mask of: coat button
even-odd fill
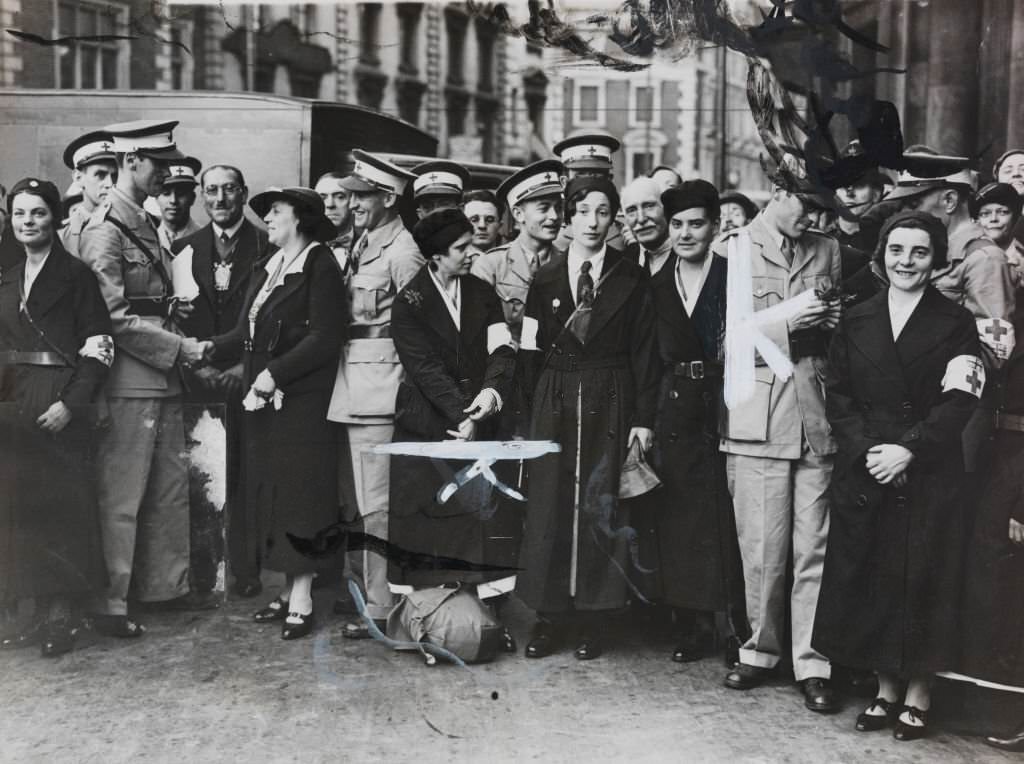
[[[674,400],[678,399],[679,395],[677,391],[676,390],[672,390],[668,393],[668,397],[672,400]]]
[[[907,497],[901,494],[897,495],[895,501],[897,508],[905,508],[907,503]]]
[[[678,439],[678,433],[672,432],[674,433],[670,433],[669,438],[670,442],[676,442]]]
[[[868,500],[865,494],[861,494],[857,496],[856,502],[857,506],[863,507],[867,505]]]

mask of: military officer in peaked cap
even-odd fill
[[[78,209],[69,216],[66,224],[59,233],[62,244],[73,255],[78,256],[81,233],[94,209],[106,199],[117,178],[117,167],[112,136],[105,131],[93,131],[78,137],[67,146],[63,154],[64,164],[71,170],[73,182],[81,190],[82,202]]]
[[[417,177],[412,181],[412,186],[417,217],[422,219],[432,212],[448,208],[455,209],[461,205],[463,193],[469,184],[470,176],[466,168],[454,162],[446,160],[437,160],[421,164],[411,170]]]
[[[111,424],[103,433],[99,448],[98,494],[104,546],[110,582],[109,589],[98,604],[96,626],[103,632],[122,637],[140,636],[142,627],[128,617],[128,594],[142,603],[160,603],[175,610],[211,607],[211,601],[189,597],[189,517],[187,468],[183,458],[185,443],[180,397],[182,390],[179,365],[201,362],[203,345],[194,338],[183,337],[177,327],[169,258],[160,245],[155,221],[141,208],[145,198],[161,192],[172,162],[184,159],[172,136],[177,122],[139,121],[107,126],[118,164],[118,181],[105,200],[93,213],[81,235],[80,256],[95,271],[111,316],[117,354],[106,385]]]
[[[352,475],[357,506],[365,533],[387,540],[389,467],[387,457],[368,453],[370,447],[392,441],[396,396],[404,372],[391,336],[391,309],[397,293],[416,275],[425,262],[399,215],[398,203],[407,186],[416,176],[370,153],[355,148],[353,172],[339,183],[351,195],[350,206],[354,226],[363,232],[351,251],[347,287],[351,318],[327,418],[345,425],[349,452],[342,449],[341,459],[348,459],[352,465],[339,463],[339,476]],[[368,613],[382,628],[392,606],[392,597],[387,580],[388,561],[378,554],[360,550],[348,561],[360,575]],[[366,624],[353,622],[346,625],[342,634],[353,639],[370,637]],[[340,494],[349,496],[352,487],[340,485]]]
[[[191,218],[191,209],[195,202],[199,174],[202,166],[200,161],[192,156],[173,161],[169,165],[169,175],[164,182],[162,191],[156,198],[161,214],[161,221],[158,232],[161,244],[168,252],[172,252],[172,245],[179,239],[186,237],[199,230],[199,226]]]
[[[619,140],[609,133],[599,130],[585,130],[574,132],[553,146],[552,150],[558,157],[565,169],[565,174],[569,180],[579,175],[600,175],[613,178],[614,170],[613,157],[621,145]],[[622,235],[622,228],[618,222],[613,222],[608,234],[606,242],[607,246],[622,250],[625,244]],[[565,222],[556,241],[556,247],[560,250],[566,250],[572,238],[571,227]]]

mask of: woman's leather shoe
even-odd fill
[[[22,630],[8,635],[0,639],[0,649],[6,650],[27,647],[38,643],[44,638],[44,623],[38,620],[34,620]]]
[[[897,715],[898,708],[897,701],[889,701],[877,696],[866,709],[857,716],[855,730],[864,732],[884,729],[892,723]],[[884,714],[870,714],[868,711],[876,708],[881,709]]]
[[[517,644],[515,639],[507,627],[503,629],[502,636],[502,650],[506,653],[513,653],[517,652]]]
[[[530,640],[527,644],[524,653],[527,658],[542,658],[551,655],[554,651],[556,646],[556,642],[554,630],[550,624],[543,623],[539,623],[534,626],[533,633]]]
[[[584,635],[574,651],[574,657],[581,661],[592,660],[600,657],[603,652],[602,646],[599,640],[591,636]]]
[[[922,710],[912,706],[903,706],[900,710],[900,717],[905,712],[913,719],[920,721],[920,725],[905,724],[901,718],[897,718],[895,723],[893,736],[896,740],[903,741],[910,741],[919,739],[925,737],[928,731],[927,722],[927,710]]]
[[[77,629],[68,620],[60,620],[48,624],[45,630],[45,636],[41,644],[41,656],[46,657],[55,657],[71,651],[74,646]]]
[[[285,619],[288,614],[288,603],[278,597],[273,600],[265,607],[257,611],[253,616],[253,620],[258,623],[267,623]]]
[[[309,635],[313,629],[314,617],[312,612],[304,615],[292,612],[287,614],[286,619],[298,619],[299,623],[292,623],[287,620],[283,622],[281,636],[283,640],[291,640],[300,638]]]

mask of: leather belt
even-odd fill
[[[826,335],[821,330],[815,329],[799,330],[790,334],[789,339],[789,348],[791,361],[796,361],[802,358],[808,357],[823,356],[827,354],[827,342]]]
[[[128,298],[129,308],[129,313],[141,316],[151,316],[165,318],[169,316],[175,302],[173,299],[162,297],[156,298]]]
[[[666,363],[666,368],[675,376],[693,380],[701,380],[707,378],[717,378],[722,376],[724,372],[723,368],[720,364],[706,363],[702,360],[686,361]]]
[[[630,357],[626,354],[618,354],[602,358],[588,359],[580,359],[578,355],[574,354],[552,353],[547,361],[546,366],[560,371],[575,371],[626,368]]]
[[[1013,431],[1024,432],[1024,415],[1011,414],[997,411],[995,415],[995,425],[997,429]]]
[[[366,339],[387,338],[391,337],[390,324],[368,325],[357,324],[348,326],[347,336],[349,340]]]
[[[24,365],[47,366],[54,366],[63,367],[67,365],[63,358],[58,354],[54,352],[36,351],[0,351],[0,366]]]

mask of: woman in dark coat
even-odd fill
[[[828,544],[812,644],[835,663],[878,672],[879,695],[857,719],[857,730],[880,730],[895,720],[894,737],[906,741],[925,735],[931,675],[954,665],[965,530],[961,433],[978,402],[985,379],[976,327],[972,316],[930,286],[930,273],[946,263],[947,243],[944,225],[924,212],[903,212],[890,219],[882,230],[875,257],[883,261],[890,287],[848,312],[832,342],[826,400],[827,413],[839,444],[831,487],[832,499]]]
[[[309,539],[338,520],[335,434],[326,419],[340,349],[346,312],[342,279],[330,249],[318,242],[333,234],[333,226],[325,216],[322,199],[309,188],[271,189],[252,198],[249,206],[267,222],[269,241],[280,249],[256,265],[239,323],[231,332],[212,339],[211,359],[238,357],[244,348],[245,419],[244,450],[245,499],[256,521],[262,567],[287,573],[289,587],[253,617],[259,623],[282,620],[282,639],[294,639],[310,634],[313,624],[311,586],[316,567],[331,565],[331,560],[313,560],[296,551],[287,535]]]
[[[529,462],[528,505],[516,592],[525,604],[537,611],[538,621],[525,653],[529,658],[550,655],[570,621],[581,628],[574,657],[584,661],[600,655],[598,614],[626,605],[629,569],[636,539],[624,507],[619,504],[619,476],[630,442],[637,438],[645,451],[650,449],[658,382],[658,366],[654,319],[648,283],[643,270],[604,243],[619,204],[616,189],[606,177],[581,176],[571,180],[566,189],[566,209],[575,234],[568,254],[555,258],[539,270],[529,293],[520,351],[534,350],[537,379],[532,396],[531,438],[558,442],[562,451]]]
[[[460,210],[450,209],[432,213],[418,222],[412,233],[427,263],[398,296],[393,308],[392,333],[406,376],[397,393],[394,442],[501,439],[495,415],[507,396],[516,357],[498,298],[489,285],[471,275],[473,226]],[[437,502],[437,492],[468,464],[416,456],[392,456],[389,513],[389,541],[404,551],[500,567],[504,570],[454,570],[440,561],[422,568],[401,557],[389,561],[389,583],[401,590],[459,583],[492,585],[478,588],[482,598],[512,590],[520,534],[514,531],[520,511],[499,499],[491,483],[479,475],[463,485],[444,503]]]
[[[727,612],[735,594],[729,588],[738,584],[739,552],[731,501],[726,485],[724,457],[718,449],[718,411],[722,399],[724,338],[726,314],[726,261],[709,251],[719,226],[719,195],[713,184],[697,179],[666,191],[661,197],[672,243],[671,257],[651,281],[660,360],[662,366],[652,463],[664,487],[640,499],[635,514],[648,516],[652,532],[644,535],[645,547],[655,547],[649,561],[654,568],[653,595],[675,610],[677,641],[672,657],[675,662],[689,662],[703,657],[713,639],[713,612]]]
[[[26,256],[0,276],[0,487],[0,602],[16,598],[35,598],[37,616],[27,629],[2,639],[2,647],[18,647],[40,642],[43,656],[56,656],[73,648],[75,628],[71,607],[107,584],[94,485],[94,424],[98,415],[95,405],[113,358],[110,317],[92,270],[64,250],[56,234],[61,208],[60,195],[54,184],[30,178],[16,184],[7,200],[11,227]]]

